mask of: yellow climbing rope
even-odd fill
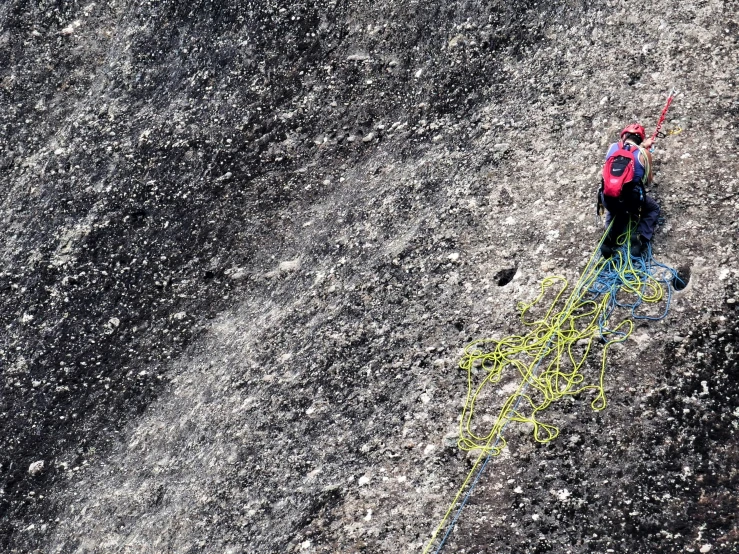
[[[548,277],[542,282],[538,296],[531,302],[518,304],[521,322],[528,330],[527,334],[499,339],[481,339],[468,344],[459,365],[467,374],[467,395],[460,420],[458,445],[462,451],[479,451],[476,460],[425,547],[424,554],[429,552],[483,461],[500,454],[507,444],[502,432],[510,421],[532,424],[534,440],[541,443],[552,441],[560,434],[557,426],[541,421],[540,416],[554,401],[588,391],[596,393],[590,405],[597,412],[607,407],[604,385],[608,348],[614,344],[625,341],[633,330],[633,322],[628,318],[613,326],[605,326],[613,306],[628,304],[624,297],[630,295],[638,299],[638,305],[658,303],[664,298],[662,283],[642,266],[635,266],[630,253],[630,229],[618,239],[618,244],[627,247],[617,251],[610,261],[599,257],[600,247],[609,230],[604,234],[575,285],[567,296],[568,282],[563,276]],[[500,383],[516,388],[503,402],[492,428],[480,431],[477,421],[477,404],[483,400],[491,386]],[[594,344],[605,341],[602,351],[599,375],[588,383],[583,368]],[[593,288],[609,271],[617,285],[604,294],[593,294]],[[546,299],[551,299],[547,308],[540,309]],[[533,315],[537,308],[545,313],[539,316]]]

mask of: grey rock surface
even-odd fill
[[[610,353],[606,411],[593,414],[586,397],[557,405],[549,416],[563,432],[552,444],[537,446],[524,426],[508,428],[508,449],[491,463],[444,551],[462,553],[737,552],[739,381],[737,362],[737,252],[739,24],[736,1],[666,1],[636,5],[619,0],[491,2],[320,0],[308,2],[143,1],[79,2],[9,0],[0,5],[0,221],[4,240],[0,246],[0,551],[14,553],[392,553],[421,551],[469,468],[468,455],[454,448],[457,420],[467,383],[456,365],[463,345],[475,338],[521,333],[515,303],[534,298],[543,277],[557,273],[575,281],[601,236],[593,216],[600,163],[620,127],[636,118],[652,129],[672,84],[681,91],[667,118],[667,128],[684,130],[658,142],[655,186],[665,220],[654,240],[656,258],[690,275],[690,285],[672,298],[671,315],[662,323],[639,323],[632,340]]]

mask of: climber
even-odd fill
[[[602,173],[601,186],[598,196],[599,204],[606,209],[606,229],[613,219],[613,224],[601,247],[602,257],[609,258],[616,248],[616,240],[626,229],[632,217],[637,221],[636,234],[632,235],[630,247],[632,256],[641,256],[652,238],[659,216],[660,208],[653,198],[646,195],[645,186],[652,183],[652,158],[649,150],[653,143],[653,138],[645,139],[645,128],[638,124],[631,124],[624,128],[620,135],[620,141],[611,145],[607,153]]]

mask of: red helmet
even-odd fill
[[[638,124],[630,124],[622,130],[620,134],[620,138],[624,139],[623,138],[625,134],[633,134],[639,137],[642,142],[645,138],[645,130],[643,126]]]

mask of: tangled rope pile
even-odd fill
[[[608,348],[614,344],[625,341],[633,330],[633,321],[627,317],[613,326],[610,322],[617,308],[625,308],[633,319],[659,320],[668,314],[672,291],[671,284],[680,278],[675,270],[653,260],[650,247],[643,258],[631,256],[630,248],[632,228],[617,240],[618,248],[611,258],[605,259],[599,256],[600,247],[608,231],[604,234],[575,286],[567,297],[568,282],[564,277],[548,277],[542,282],[539,294],[532,302],[519,304],[521,321],[529,330],[527,334],[499,339],[483,339],[472,342],[465,348],[460,367],[467,372],[467,394],[460,422],[458,445],[463,451],[480,451],[473,466],[423,552],[429,552],[457,504],[459,508],[435,552],[440,551],[490,458],[501,453],[507,443],[502,433],[511,421],[532,424],[534,440],[541,443],[552,441],[560,434],[557,426],[541,421],[538,417],[555,401],[587,391],[595,391],[591,406],[594,411],[603,410],[607,405],[604,385]],[[515,391],[506,398],[491,429],[486,432],[477,430],[475,406],[492,385],[504,381],[517,384]],[[597,343],[603,343],[599,375],[588,383],[583,368],[591,351]],[[531,315],[547,297],[552,299],[540,317]],[[663,299],[666,307],[658,314],[650,313]]]

